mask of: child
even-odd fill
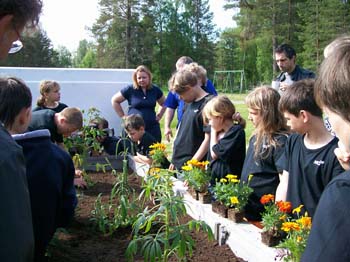
[[[279,160],[278,165],[283,170],[276,195],[276,200],[286,200],[292,203],[293,208],[304,205],[303,211],[307,211],[309,216],[313,217],[317,205],[320,197],[324,189],[334,176],[340,174],[343,170],[333,152],[337,146],[338,140],[329,133],[324,125],[321,109],[318,106],[314,98],[314,80],[303,80],[295,83],[286,90],[280,101],[279,107],[287,121],[287,125],[298,134],[292,134],[287,141],[283,157]]]
[[[279,175],[275,164],[282,154],[283,150],[288,134],[286,125],[283,116],[278,109],[278,104],[280,97],[279,92],[268,86],[262,86],[256,88],[246,97],[245,101],[247,105],[249,114],[248,118],[252,123],[255,129],[250,139],[246,158],[244,162],[241,181],[249,184],[254,190],[250,196],[248,203],[245,207],[246,218],[253,220],[261,220],[261,213],[265,210],[260,201],[261,196],[268,194],[275,194],[279,181]]]
[[[100,143],[103,148],[104,151],[109,155],[116,155],[124,150],[125,141],[122,141],[120,137],[118,137],[114,136],[114,132],[110,132],[114,130],[113,129],[109,129],[109,124],[107,120],[103,118],[97,118],[95,119],[91,120],[90,125],[102,131],[103,135],[99,136],[97,139]]]
[[[45,261],[45,255],[47,247],[57,228],[67,226],[73,217],[75,208],[77,204],[77,199],[73,181],[75,173],[74,166],[69,154],[50,141],[50,132],[46,129],[16,135],[12,135],[16,142],[23,148],[23,152],[26,160],[26,173],[31,205],[35,244],[34,261]]]
[[[350,261],[350,253],[348,252],[350,239],[350,205],[349,201],[350,195],[350,170],[347,171],[336,177],[327,185],[321,196],[314,216],[311,231],[301,262],[319,262],[332,261],[343,262]],[[315,84],[315,94],[318,104],[322,107],[330,122],[333,130],[341,143],[345,154],[349,154],[350,150],[350,120],[349,116],[350,108],[350,98],[349,100],[350,88],[349,82],[350,76],[350,41],[342,40],[338,38],[333,42],[337,43],[337,48],[331,51],[320,66],[319,75]],[[348,158],[347,163],[350,163]]]
[[[234,106],[227,96],[217,96],[210,100],[205,106],[203,110],[203,114],[205,122],[208,122],[211,127],[210,138],[210,149],[208,153],[208,159],[210,160],[211,180],[211,185],[214,185],[216,181],[217,181],[229,174],[234,174],[240,177],[245,157],[245,133],[243,128],[241,125],[233,123],[236,113]]]
[[[40,96],[37,101],[37,107],[33,108],[33,112],[36,111],[44,109],[50,109],[56,112],[57,113],[61,112],[63,109],[67,107],[67,105],[59,102],[60,100],[60,85],[55,81],[45,80],[40,83]]]
[[[51,136],[51,140],[56,143],[64,149],[63,140],[63,136],[69,136],[74,132],[82,127],[83,123],[83,117],[81,111],[77,108],[68,107],[57,113],[52,110],[47,109],[36,111],[32,113],[32,119],[28,127],[28,131],[32,131],[42,129],[49,129]]]
[[[208,127],[205,132],[203,121],[202,110],[205,105],[213,96],[204,91],[201,87],[198,75],[190,70],[192,64],[189,64],[179,71],[175,73],[173,81],[172,91],[175,91],[186,104],[183,116],[179,126],[177,132],[173,147],[172,164],[169,169],[174,169],[181,170],[182,166],[190,159],[195,159],[201,162],[205,157],[209,147],[210,137]]]
[[[0,150],[0,195],[2,210],[0,218],[0,243],[1,247],[0,252],[1,261],[32,261],[34,248],[34,239],[32,222],[32,218],[26,173],[26,168],[25,161],[22,149],[12,138],[10,134],[21,133],[25,131],[30,121],[32,97],[30,90],[22,80],[14,77],[0,78],[0,139],[1,143]]]
[[[124,123],[124,127],[126,132],[134,144],[136,148],[132,150],[137,152],[131,152],[134,156],[133,158],[135,162],[151,165],[152,164],[152,160],[150,156],[150,150],[151,152],[150,146],[158,141],[145,130],[145,124],[143,119],[141,115],[137,114],[131,114],[125,118]],[[163,168],[168,168],[170,163],[166,159],[165,162],[161,164]]]

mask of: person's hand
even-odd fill
[[[290,85],[284,82],[280,82],[280,86],[279,91],[284,92]]]
[[[164,134],[166,138],[167,142],[170,142],[170,140],[173,136],[171,128],[165,128],[164,133]]]
[[[174,170],[176,169],[174,165],[175,164],[170,163],[172,164],[170,164],[168,169],[173,171]]]
[[[83,177],[78,177],[74,178],[74,186],[78,187],[79,188],[83,188],[83,189],[87,188],[87,184],[85,180],[84,181]]]
[[[344,145],[339,141],[338,144],[338,148],[335,149],[334,152],[340,164],[345,170],[349,170],[350,168],[350,153],[348,152],[347,151]]]

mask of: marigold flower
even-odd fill
[[[149,148],[162,151],[165,151],[166,147],[166,145],[162,143],[155,143],[150,146],[149,147]]]
[[[234,179],[238,179],[238,176],[236,175],[231,174],[227,174],[226,177],[228,180]]]
[[[193,169],[192,166],[186,165],[184,166],[182,166],[182,170],[187,171],[191,171]]]
[[[288,232],[292,230],[297,231],[301,230],[300,229],[300,225],[298,223],[294,222],[284,222],[282,225],[281,229],[286,232]]]
[[[151,167],[149,170],[149,175],[154,176],[156,176],[158,178],[159,177],[159,173],[161,169],[156,167]]]
[[[221,178],[220,181],[220,183],[227,183],[227,179],[223,178]]]
[[[241,181],[238,179],[233,178],[233,179],[228,180],[232,183],[238,183]]]
[[[236,205],[234,204],[239,204],[239,201],[237,197],[235,196],[231,197],[230,200],[231,204]]]
[[[277,207],[278,205],[279,211],[286,213],[290,213],[292,209],[292,206],[290,202],[286,201],[280,201],[276,202]]]
[[[302,208],[304,205],[299,205],[298,207],[293,209],[292,213],[294,214],[295,213],[299,214],[300,213]]]
[[[300,226],[301,224],[303,228],[311,228],[312,221],[311,223],[311,217],[308,217],[304,216],[306,217],[302,217],[299,219],[295,221],[300,224]]]
[[[263,205],[268,204],[266,203],[274,202],[274,198],[275,199],[273,194],[266,194],[268,195],[263,195],[260,199],[260,203]]]

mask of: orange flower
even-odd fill
[[[300,225],[298,223],[294,222],[284,222],[282,225],[281,229],[286,232],[293,231],[291,230],[298,231],[300,230]]]
[[[280,201],[276,202],[277,207],[278,205],[279,211],[286,213],[290,213],[292,209],[292,206],[290,202],[286,201],[287,202],[283,201]]]
[[[268,195],[263,195],[260,200],[260,203],[264,205],[270,202],[274,202],[274,195],[270,194],[266,194]]]

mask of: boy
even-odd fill
[[[0,152],[0,195],[2,211],[0,218],[0,255],[1,261],[33,261],[34,241],[30,200],[27,182],[25,161],[21,147],[13,140],[10,134],[21,133],[25,131],[30,121],[32,97],[29,89],[22,80],[12,77],[7,78],[0,78],[0,139],[1,143]]]
[[[348,170],[333,179],[327,186],[322,194],[312,223],[312,227],[304,253],[301,259],[302,262],[323,262],[330,261],[345,262],[350,261],[349,245],[350,241],[350,205],[349,201],[350,195],[350,171]],[[350,149],[350,119],[349,115],[350,109],[350,98],[349,100],[350,88],[349,82],[350,76],[350,36],[337,38],[328,48],[329,53],[321,65],[319,71],[319,76],[315,85],[315,95],[318,103],[322,108],[328,117],[334,131],[342,146],[341,150],[344,154],[349,155]],[[349,159],[341,159],[349,165]],[[336,45],[333,50],[329,49]]]
[[[173,148],[172,164],[169,169],[174,169],[181,170],[182,166],[190,159],[197,159],[198,161],[202,161],[206,155],[208,150],[210,141],[209,130],[205,132],[202,114],[202,110],[207,101],[214,97],[203,90],[200,85],[200,80],[198,79],[198,75],[191,70],[192,64],[189,64],[179,71],[173,76],[173,83],[172,88],[187,105],[186,105],[182,119],[178,128]]]
[[[329,133],[324,125],[321,109],[318,106],[314,98],[314,80],[303,80],[295,83],[286,90],[279,103],[279,107],[287,121],[287,125],[298,134],[292,134],[288,139],[285,147],[285,151],[277,164],[279,170],[284,171],[280,177],[280,182],[276,192],[276,201],[281,200],[286,200],[292,203],[293,208],[304,205],[303,211],[307,211],[308,215],[313,217],[317,205],[320,197],[324,189],[334,176],[340,174],[343,170],[333,152],[337,146],[338,140]]]
[[[63,136],[67,136],[71,135],[74,131],[78,130],[82,127],[83,123],[83,117],[81,111],[77,108],[72,107],[68,107],[57,113],[52,110],[48,109],[44,110],[36,111],[32,113],[32,119],[28,127],[28,131],[32,131],[42,129],[49,129],[51,136],[51,140],[64,149],[63,140]]]
[[[74,165],[68,153],[51,142],[50,132],[46,129],[16,135],[12,135],[16,142],[22,147],[26,161],[26,172],[30,196],[35,244],[34,261],[45,261],[45,255],[47,247],[57,228],[67,226],[73,217],[75,208],[77,204],[77,199],[73,181],[75,173]]]
[[[157,140],[146,131],[145,130],[145,124],[143,119],[141,115],[137,114],[131,114],[124,119],[124,127],[126,132],[134,144],[136,148],[130,152],[133,156],[134,161],[139,163],[151,165],[152,161],[150,154],[151,149],[149,148],[152,144],[157,143]],[[170,163],[166,159],[162,166],[167,169]]]

